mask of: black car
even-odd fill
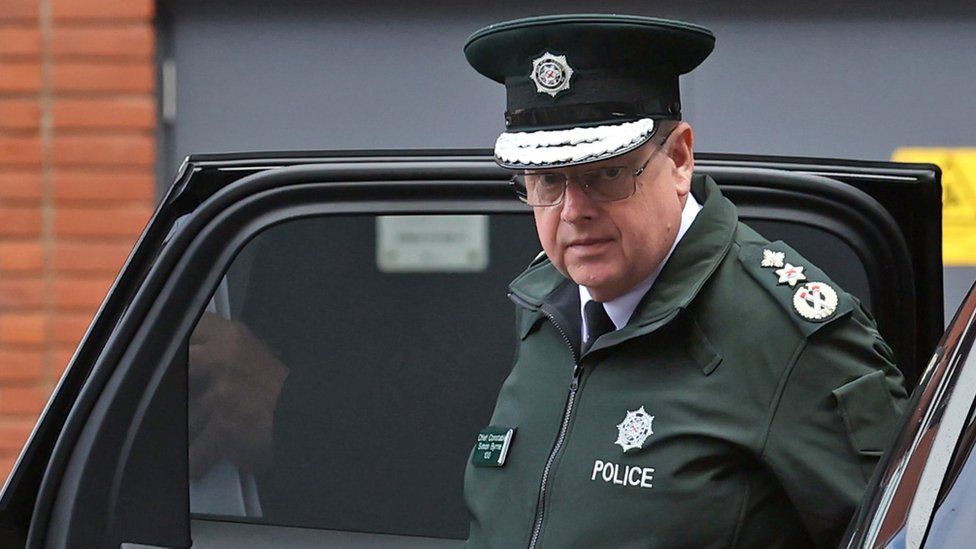
[[[506,172],[481,150],[264,153],[191,156],[163,200],[83,339],[0,496],[1,546],[54,547],[456,547],[468,535],[461,478],[474,436],[488,419],[498,389],[512,364],[514,327],[505,287],[539,251],[530,209],[514,199]],[[697,171],[713,176],[744,220],[769,238],[786,240],[872,310],[914,395],[903,429],[883,459],[845,542],[851,547],[967,547],[967,518],[975,516],[969,453],[976,441],[972,407],[976,394],[976,365],[969,366],[976,298],[970,295],[943,337],[940,170],[932,165],[698,154]],[[222,360],[229,373],[214,383],[198,359],[203,324],[222,326],[225,347],[247,351]],[[242,367],[253,362],[272,363],[297,382],[266,404],[267,369]],[[211,427],[217,413],[237,431]]]

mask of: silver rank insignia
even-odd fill
[[[775,272],[779,277],[778,284],[789,284],[790,288],[795,287],[796,283],[807,279],[803,272],[804,267],[800,266],[794,266],[787,262],[782,268],[776,270]]]
[[[623,421],[617,425],[618,431],[618,436],[615,444],[621,446],[624,452],[634,449],[640,449],[648,437],[653,434],[652,427],[654,416],[650,416],[645,410],[642,405],[637,411],[628,411]]]
[[[764,248],[761,264],[762,267],[772,267],[779,268],[784,266],[785,252],[778,252]]]
[[[799,287],[793,297],[793,304],[798,314],[807,320],[823,320],[829,317],[836,311],[838,304],[838,296],[834,289],[828,284],[821,282],[807,282]]]
[[[569,65],[565,55],[555,55],[548,52],[533,60],[533,67],[530,77],[536,85],[538,93],[546,93],[554,97],[560,92],[570,89],[570,80],[573,74],[573,70]]]

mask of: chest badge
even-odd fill
[[[823,320],[829,318],[836,311],[838,304],[838,295],[830,285],[822,282],[808,282],[799,287],[793,297],[793,304],[798,314],[807,320]]]
[[[533,67],[530,77],[536,85],[538,93],[547,93],[554,98],[558,93],[570,89],[570,80],[574,71],[569,65],[565,55],[555,55],[548,52],[533,60]]]
[[[615,444],[620,445],[624,452],[634,449],[640,449],[649,436],[653,434],[652,427],[652,423],[655,416],[650,416],[642,405],[638,410],[632,411],[628,411],[623,421],[617,425],[618,431],[618,436]]]

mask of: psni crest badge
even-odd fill
[[[642,405],[637,411],[628,411],[623,421],[617,425],[618,431],[618,436],[615,444],[620,445],[624,452],[634,449],[640,449],[649,436],[653,434],[652,427],[654,416],[650,416],[646,411]]]
[[[554,98],[558,93],[570,89],[570,80],[573,74],[573,70],[569,65],[565,55],[556,56],[548,52],[533,60],[533,67],[530,77],[536,85],[537,93],[547,93]]]

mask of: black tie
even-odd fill
[[[584,315],[588,333],[588,337],[582,348],[582,353],[586,353],[595,341],[601,336],[615,330],[615,326],[606,311],[602,303],[591,300],[584,305]]]

